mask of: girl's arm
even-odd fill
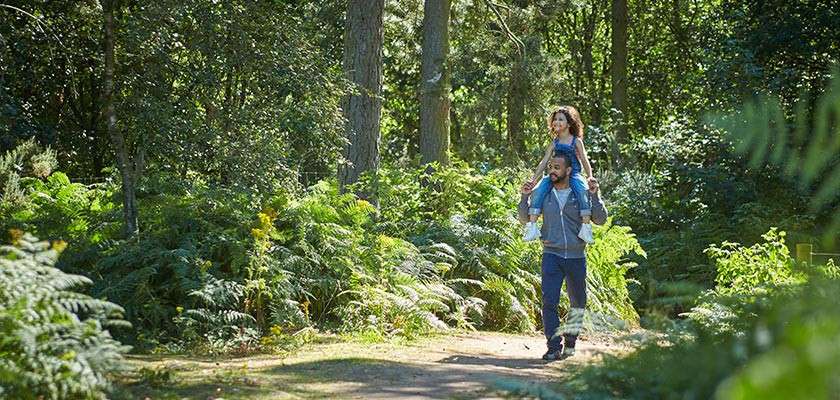
[[[550,159],[554,146],[552,141],[550,141],[546,149],[545,154],[543,158],[539,164],[531,181],[535,183],[541,178],[544,171]]]
[[[578,156],[583,168],[586,173],[588,178],[593,177],[592,169],[589,161],[587,153],[584,146],[583,141],[579,139],[576,142],[576,148]]]

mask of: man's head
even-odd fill
[[[556,153],[550,160],[547,169],[551,182],[554,184],[568,181],[569,175],[571,174],[572,162],[568,155],[563,153]]]

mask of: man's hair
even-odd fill
[[[559,152],[555,152],[552,158],[559,158],[563,159],[565,164],[564,166],[565,168],[572,167],[572,161],[569,155],[565,153]]]

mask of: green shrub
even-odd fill
[[[104,398],[110,386],[106,374],[121,366],[121,355],[129,349],[112,338],[106,328],[118,326],[129,326],[121,319],[122,307],[69,290],[91,282],[88,278],[64,273],[53,267],[63,244],[42,242],[27,234],[18,238],[16,246],[0,246],[0,398],[27,399]]]
[[[372,218],[376,210],[368,203],[357,199],[351,194],[339,194],[334,183],[322,182],[311,189],[308,195],[297,201],[281,196],[273,200],[273,206],[285,212],[276,213],[271,210],[260,214],[260,219],[274,221],[267,229],[264,223],[254,229],[255,236],[274,239],[270,246],[278,264],[284,266],[282,274],[277,268],[267,276],[281,275],[285,284],[271,285],[264,296],[272,310],[273,323],[286,329],[288,320],[318,321],[324,326],[333,326],[346,332],[363,331],[382,337],[399,335],[411,337],[453,325],[470,326],[469,309],[479,309],[480,301],[463,297],[449,286],[442,276],[450,267],[451,255],[442,246],[432,246],[422,249],[407,241],[376,232]]]
[[[444,276],[451,279],[463,279],[480,284],[460,287],[465,293],[483,300],[487,304],[478,324],[481,328],[521,332],[533,330],[540,314],[540,248],[538,244],[525,243],[520,240],[521,226],[515,218],[516,208],[519,198],[519,187],[526,174],[508,170],[495,170],[483,175],[462,163],[455,163],[452,167],[430,171],[426,169],[384,169],[378,177],[381,212],[378,228],[391,235],[407,237],[419,247],[441,244],[453,249],[452,267]],[[589,283],[591,315],[606,319],[626,321],[631,325],[638,323],[638,316],[630,300],[625,275],[634,264],[626,259],[631,253],[644,257],[644,252],[629,228],[610,224],[596,230],[597,240],[588,250],[590,267]]]
[[[73,182],[62,172],[56,171],[43,180],[31,178],[24,180],[20,186],[28,192],[28,204],[10,217],[14,224],[14,228],[38,233],[42,238],[67,241],[77,248],[79,244],[86,242],[98,243],[104,239],[116,236],[117,227],[107,223],[117,211],[117,206],[113,200],[116,190],[113,185],[103,184],[85,185]]]
[[[725,241],[720,245],[712,245],[705,251],[716,264],[717,275],[716,280],[718,293],[749,293],[758,289],[801,282],[804,278],[803,274],[793,270],[793,263],[784,239],[786,235],[784,231],[780,232],[775,228],[771,228],[763,237],[766,243],[758,243],[749,247],[745,247],[739,244]]]
[[[242,352],[256,348],[260,337],[260,332],[253,317],[243,312],[244,286],[238,283],[215,278],[208,275],[200,288],[189,293],[190,296],[196,299],[196,308],[185,310],[175,319],[176,326],[181,330],[180,339],[183,346],[215,353],[228,352],[234,350]]]
[[[110,239],[98,244],[91,244],[84,252],[61,262],[62,267],[76,271],[86,270],[86,274],[97,277],[92,292],[124,306],[127,319],[138,328],[140,334],[124,338],[140,347],[180,340],[182,334],[173,321],[179,314],[176,310],[203,308],[196,297],[189,294],[202,288],[208,274],[219,278],[241,282],[249,261],[248,250],[253,247],[253,240],[249,234],[249,227],[255,211],[244,196],[198,186],[185,193],[149,195],[142,200],[140,218],[141,233],[137,239]]]
[[[784,243],[784,234],[773,229],[765,235],[766,242],[747,247],[732,243],[710,247],[709,254],[715,261],[720,273],[717,288],[703,295],[701,305],[684,314],[688,319],[676,323],[666,336],[647,343],[628,356],[607,357],[603,365],[590,367],[572,381],[570,387],[584,398],[614,397],[640,399],[652,398],[673,399],[696,398],[834,398],[840,393],[837,380],[840,355],[835,349],[840,333],[840,317],[835,310],[836,294],[840,292],[840,282],[836,279],[837,267],[832,264],[818,268],[809,276],[793,270]]]
[[[757,344],[767,349],[764,353],[751,358],[747,364],[719,385],[717,389],[717,397],[723,399],[831,399],[840,398],[840,319],[836,311],[836,301],[840,288],[840,281],[818,280],[789,295],[780,297],[767,312],[763,313],[753,328],[745,332],[752,335]]]
[[[21,143],[13,149],[0,156],[0,222],[0,231],[5,235],[12,226],[6,225],[13,220],[11,216],[18,212],[25,211],[30,205],[31,198],[26,187],[26,182],[45,178],[50,175],[57,165],[55,154],[50,148],[42,149],[33,138]]]
[[[383,169],[388,184],[381,187],[379,210],[351,194],[340,194],[334,181],[320,182],[301,196],[279,191],[261,208],[258,200],[241,193],[167,175],[152,175],[139,186],[141,234],[133,240],[118,239],[120,219],[112,198],[117,189],[111,184],[88,188],[71,182],[58,171],[45,182],[32,182],[33,207],[17,220],[40,232],[66,238],[80,245],[63,255],[59,266],[66,271],[79,272],[94,279],[93,293],[122,305],[137,331],[122,339],[142,348],[159,345],[175,350],[190,346],[224,352],[256,347],[259,335],[268,332],[279,338],[310,328],[366,333],[372,337],[417,336],[436,330],[453,328],[533,331],[539,320],[539,245],[519,240],[521,227],[514,217],[518,195],[517,180],[501,170],[482,175],[462,164],[436,171]],[[591,247],[591,304],[595,314],[636,324],[638,320],[627,295],[625,273],[632,265],[624,256],[642,251],[629,229],[611,225],[596,231],[601,243]],[[208,290],[236,301],[215,304],[200,296]],[[221,325],[227,333],[217,334],[212,328]],[[236,312],[236,320],[223,320]]]
[[[631,255],[646,257],[646,254],[629,227],[614,225],[612,217],[602,226],[596,226],[594,231],[596,242],[587,246],[587,308],[590,314],[605,322],[610,321],[624,321],[631,327],[637,327],[639,322],[639,316],[634,307],[629,294],[626,273],[638,265],[627,257]]]

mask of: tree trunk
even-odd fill
[[[357,182],[361,174],[369,171],[376,173],[379,167],[380,120],[382,105],[381,99],[383,64],[383,22],[384,0],[349,0],[346,14],[343,67],[346,76],[355,86],[358,92],[345,97],[342,107],[346,118],[345,131],[348,142],[344,150],[344,157],[350,163],[339,168],[338,177],[342,193],[347,185]],[[361,197],[375,203],[375,186],[372,193],[356,193]]]
[[[443,165],[449,165],[449,142],[450,74],[448,62],[449,44],[449,33],[448,29],[450,12],[450,0],[425,0],[424,11],[420,94],[420,147],[422,164],[437,162]]]
[[[515,55],[514,63],[510,71],[509,82],[507,97],[507,128],[508,144],[512,152],[510,159],[514,160],[518,160],[525,155],[524,121],[525,107],[525,97],[527,94],[527,80],[525,62],[522,53]]]
[[[611,73],[612,83],[612,103],[613,107],[621,112],[622,118],[622,123],[618,125],[617,140],[618,143],[625,143],[629,140],[628,136],[626,119],[627,117],[626,100],[627,84],[627,46],[628,34],[627,36],[628,24],[627,0],[612,0],[612,69]]]
[[[451,131],[450,129],[451,137],[451,145],[453,150],[457,153],[462,152],[463,148],[462,128],[455,107],[451,105],[450,109]]]
[[[138,213],[136,201],[134,163],[129,158],[129,153],[123,133],[117,129],[115,108],[113,99],[115,62],[115,40],[114,5],[112,1],[101,0],[104,17],[104,51],[105,55],[104,66],[104,78],[103,93],[106,123],[106,130],[112,142],[122,180],[123,198],[123,211],[126,235],[130,237],[135,235],[139,232],[138,223]]]
[[[600,104],[597,100],[599,94],[597,82],[595,78],[595,73],[593,51],[596,39],[595,34],[599,18],[599,13],[598,4],[593,2],[589,11],[582,11],[583,17],[584,30],[581,50],[582,54],[582,62],[583,72],[586,79],[585,87],[585,91],[587,98],[585,104],[588,110],[590,124],[597,126],[601,126],[601,119]]]

